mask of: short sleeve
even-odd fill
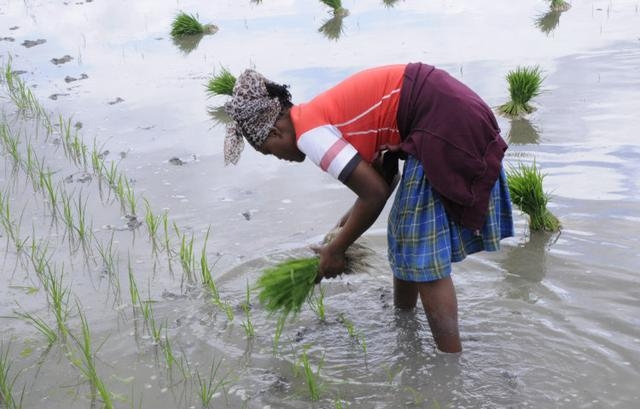
[[[360,161],[361,157],[353,146],[343,138],[340,132],[335,126],[329,125],[324,125],[309,130],[300,135],[297,142],[299,149],[314,163],[340,181],[345,182]]]

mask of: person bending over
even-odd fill
[[[225,163],[237,164],[246,139],[258,152],[289,161],[302,162],[307,158],[351,189],[357,196],[354,205],[339,221],[340,231],[334,239],[317,250],[320,257],[319,277],[335,277],[345,269],[345,250],[374,223],[397,184],[398,188],[388,219],[388,257],[393,275],[395,307],[412,310],[420,298],[437,347],[442,352],[458,352],[462,349],[459,335],[457,297],[451,276],[452,264],[475,252],[500,250],[500,239],[513,235],[512,210],[502,160],[507,147],[492,111],[474,91],[442,70],[423,62],[375,67],[356,73],[306,103],[292,104],[288,86],[270,81],[254,70],[247,69],[237,78],[231,99],[224,106],[232,121],[227,125],[224,148]],[[398,158],[404,160],[402,175],[398,176]]]

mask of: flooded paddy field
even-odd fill
[[[640,213],[640,4],[637,0],[572,2],[568,11],[552,12],[548,1],[343,1],[349,15],[334,17],[321,1],[102,1],[0,1],[0,280],[0,407],[89,408],[219,408],[636,408],[640,406],[640,288],[638,284]],[[519,65],[539,65],[544,72],[543,93],[534,100],[537,111],[523,119],[497,118],[508,142],[507,165],[535,162],[544,174],[552,211],[564,226],[559,234],[529,232],[526,216],[515,211],[516,236],[504,241],[501,252],[476,254],[454,267],[464,353],[452,356],[437,353],[422,310],[404,314],[392,308],[391,272],[386,261],[386,210],[361,241],[375,252],[366,271],[322,282],[324,311],[308,304],[275,340],[276,320],[264,311],[251,287],[262,270],[289,257],[306,256],[351,204],[354,194],[309,163],[289,164],[246,149],[237,167],[223,166],[224,116],[214,115],[226,99],[207,95],[204,84],[222,66],[237,74],[251,65],[274,81],[290,84],[294,102],[303,102],[366,66],[421,61],[443,67],[477,91],[493,107],[509,99],[505,74]],[[182,10],[218,27],[217,33],[180,42],[169,35],[172,18]],[[305,363],[318,392],[314,400],[305,373]]]

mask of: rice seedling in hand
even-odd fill
[[[519,117],[533,112],[536,109],[528,103],[532,100],[531,99],[539,95],[541,86],[544,79],[540,67],[536,66],[532,67],[517,67],[516,70],[509,71],[506,78],[509,85],[509,91],[511,100],[497,108],[499,112],[509,117]]]
[[[204,34],[214,34],[218,29],[214,24],[204,24],[200,23],[197,17],[192,14],[188,14],[182,11],[177,14],[172,23],[170,34],[175,37]]]
[[[236,81],[236,77],[229,71],[225,67],[221,67],[220,72],[214,74],[209,80],[206,86],[207,91],[210,96],[225,95],[232,96],[233,89]]]
[[[535,162],[530,166],[521,163],[517,168],[512,168],[507,170],[507,177],[510,194],[512,202],[522,211],[529,216],[529,226],[532,231],[544,231],[555,232],[559,230],[561,225],[557,217],[550,212],[547,208],[549,197],[543,190],[543,182],[544,176],[536,166]]]
[[[273,267],[266,269],[258,279],[256,287],[259,289],[259,299],[269,313],[274,313],[278,312],[287,315],[290,313],[298,313],[314,287],[319,269],[319,258],[314,256],[300,259],[290,259],[280,263]]]

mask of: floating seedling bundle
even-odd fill
[[[319,270],[320,257],[314,256],[300,259],[289,259],[265,270],[258,280],[256,286],[259,291],[259,299],[267,311],[271,313],[281,313],[286,316],[290,313],[298,313],[311,294],[315,285]],[[350,246],[345,255],[346,259],[346,265],[345,274],[361,271],[369,265],[367,258],[373,251],[360,243],[355,243]],[[336,236],[339,229],[334,229],[324,238],[324,243],[328,243]]]

